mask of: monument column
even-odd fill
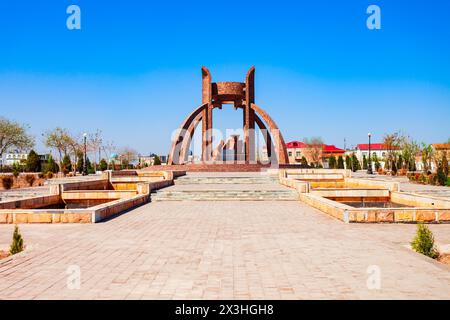
[[[251,106],[252,103],[255,103],[254,84],[255,69],[253,66],[248,72],[246,78],[246,95],[244,111],[244,142],[245,162],[247,163],[256,161],[255,152],[255,113]]]
[[[211,160],[212,152],[212,112],[213,108],[212,99],[212,79],[211,75],[209,71],[206,67],[202,67],[202,104],[209,104],[202,112],[202,161],[207,161]]]

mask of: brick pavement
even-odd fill
[[[93,225],[20,225],[28,249],[17,257],[0,261],[0,299],[257,299],[362,299],[398,298],[414,299],[450,299],[450,269],[411,251],[405,247],[413,236],[416,227],[412,225],[347,225],[299,202],[161,202],[147,204],[106,222]],[[381,273],[381,290],[369,290],[367,286],[367,268],[372,265],[379,266]],[[80,266],[81,273],[81,288],[72,290],[67,287],[67,268],[72,265]],[[443,244],[450,244],[450,225],[432,225],[436,240]],[[13,230],[12,225],[0,225],[0,249],[8,246]]]

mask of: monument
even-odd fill
[[[261,159],[257,159],[255,142],[256,126],[260,129],[266,146],[268,160],[266,164],[276,165],[289,163],[285,144],[282,134],[273,119],[261,108],[255,104],[255,70],[253,66],[247,73],[245,82],[212,82],[211,74],[206,67],[202,67],[202,104],[185,118],[172,142],[172,146],[168,160],[168,165],[182,165],[187,163],[191,141],[197,126],[201,123],[202,136],[201,159],[201,164],[216,164],[222,162],[226,164],[233,164],[238,162],[246,164],[259,164]],[[241,141],[237,135],[231,136],[229,141],[221,141],[213,148],[213,108],[221,109],[224,104],[232,104],[236,110],[241,108],[243,115],[243,136]],[[233,148],[235,158],[224,161],[221,157],[227,148]]]

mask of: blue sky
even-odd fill
[[[130,145],[142,153],[154,152],[164,154],[169,151],[171,134],[191,110],[200,104],[201,82],[200,68],[203,64],[211,70],[214,81],[244,81],[247,70],[254,65],[256,69],[256,102],[275,119],[287,141],[312,136],[320,136],[328,143],[343,147],[344,137],[349,145],[365,142],[369,130],[377,141],[386,133],[401,130],[419,141],[442,142],[450,138],[450,2],[446,0],[346,1],[170,1],[106,1],[102,0],[40,1],[5,0],[0,3],[0,115],[29,124],[42,152],[41,132],[60,125],[76,132],[102,130],[106,140],[114,140],[117,146]],[[240,127],[242,115],[226,105],[215,117],[215,126],[220,129]],[[366,9],[371,3],[381,6],[382,30],[369,30],[366,26]],[[66,27],[66,9],[72,3],[81,7],[82,29],[69,31]]]

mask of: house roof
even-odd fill
[[[388,148],[387,146],[381,143],[371,143],[371,150],[387,150]],[[357,149],[362,150],[368,150],[369,148],[369,144],[358,144],[357,147]]]
[[[286,148],[304,148],[308,146],[303,142],[299,141],[291,141],[286,144]]]
[[[323,143],[322,148],[323,152],[334,153],[343,153],[346,151],[345,150],[335,147],[337,146],[324,144]],[[291,141],[286,144],[287,149],[292,148],[308,148],[308,145],[303,142],[299,141]]]
[[[337,148],[336,146],[332,145],[328,145],[324,144],[323,147],[323,152],[334,153],[343,153],[346,151],[343,149]]]
[[[433,144],[431,145],[435,148],[433,149],[440,150],[450,150],[450,143],[443,143],[439,144]]]

